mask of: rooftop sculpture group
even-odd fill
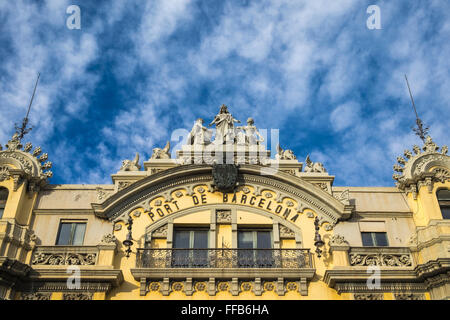
[[[212,139],[213,131],[203,126],[204,121],[201,118],[197,119],[188,137],[187,142],[188,145],[208,145],[212,143],[216,145],[228,144],[249,145],[258,145],[265,140],[254,124],[254,120],[252,118],[248,118],[246,126],[241,126],[235,127],[235,123],[241,123],[240,121],[234,118],[228,110],[227,106],[222,105],[219,112],[209,126],[216,125],[216,132],[214,142]]]
[[[237,120],[229,111],[227,105],[221,104],[219,112],[209,124],[205,127],[203,118],[198,118],[187,136],[186,143],[177,154],[177,159],[179,164],[201,163],[211,164],[218,160],[218,156],[227,158],[226,163],[229,163],[228,158],[234,163],[244,164],[245,163],[265,165],[270,165],[270,152],[263,143],[265,139],[256,126],[253,118],[248,118],[246,125],[237,126],[241,121]],[[170,142],[168,142],[164,148],[153,148],[150,161],[158,161],[171,159]],[[284,149],[277,143],[275,158],[276,161],[291,161],[298,162],[292,150]],[[308,156],[306,160],[305,172],[314,173],[327,173],[322,163],[311,161]],[[139,164],[135,161],[125,160],[120,171],[139,171]],[[209,128],[215,125],[215,131]]]

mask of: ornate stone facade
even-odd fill
[[[447,147],[438,148],[429,137],[422,148],[415,146],[399,158],[395,166],[397,187],[341,187],[333,185],[334,179],[320,162],[314,162],[307,156],[304,169],[292,150],[278,147],[275,155],[266,149],[264,131],[257,128],[252,117],[243,126],[224,105],[209,124],[216,127],[216,136],[198,118],[187,138],[187,143],[171,154],[169,141],[164,148],[152,148],[152,157],[141,166],[138,152],[133,160],[124,160],[119,172],[112,174],[112,185],[49,185],[51,163],[41,149],[25,143],[15,134],[0,155],[0,298],[37,300],[146,299],[302,299],[307,298],[377,300],[449,299],[448,254],[450,227],[444,216],[448,198],[437,199],[437,191],[450,189],[450,164]],[[81,279],[79,287],[70,288],[68,269]],[[379,272],[380,284],[369,287],[371,271]]]
[[[393,176],[399,189],[404,190],[407,194],[411,193],[416,200],[418,191],[422,185],[427,187],[430,194],[433,190],[433,184],[436,182],[442,182],[450,181],[450,157],[447,155],[448,149],[447,145],[440,148],[435,144],[430,136],[428,136],[422,149],[416,145],[413,148],[413,152],[405,149],[404,157],[397,157],[397,163],[393,167],[396,172]]]

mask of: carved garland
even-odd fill
[[[9,179],[11,175],[10,176],[9,167],[7,166],[0,166],[0,182],[4,181]]]
[[[412,266],[411,257],[407,254],[363,254],[357,253],[359,254],[350,254],[350,266],[379,266],[400,267],[407,267]]]
[[[63,254],[38,252],[34,257],[32,261],[32,265],[95,265],[96,261],[97,253],[71,253]]]
[[[50,300],[51,296],[51,292],[41,292],[27,293],[23,292],[21,295],[21,300]]]
[[[306,295],[308,292],[301,288],[303,283],[302,281],[281,280],[276,282],[272,281],[263,281],[260,279],[256,279],[253,281],[233,279],[232,281],[227,281],[211,279],[208,281],[198,281],[194,282],[191,280],[186,281],[170,280],[166,278],[161,281],[147,280],[145,285],[145,289],[140,295],[144,295],[148,292],[159,292],[165,296],[169,295],[173,292],[183,292],[187,295],[191,295],[195,292],[207,292],[209,296],[214,296],[218,293],[223,292],[230,292],[233,296],[237,296],[241,293],[252,292],[259,297],[264,292],[268,292],[277,291],[277,295],[283,295],[287,292],[297,292],[301,291],[302,295]]]
[[[63,300],[92,300],[93,295],[92,293],[88,293],[79,292],[75,293],[64,293],[63,296]]]

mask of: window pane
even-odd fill
[[[174,248],[189,248],[190,242],[190,231],[181,230],[177,230],[175,231],[174,242]]]
[[[58,239],[56,244],[59,245],[68,245],[70,244],[72,228],[72,224],[70,223],[61,223],[60,228]]]
[[[449,201],[450,199],[450,190],[444,189],[437,191],[437,196],[438,200],[442,200]]]
[[[204,230],[197,230],[192,232],[194,238],[193,241],[193,249],[191,254],[193,258],[192,261],[192,267],[208,267],[208,250],[199,250],[208,248],[208,231]]]
[[[376,246],[388,246],[387,236],[386,233],[382,232],[376,232],[375,235],[376,242]]]
[[[208,247],[208,231],[204,230],[200,231],[194,231],[194,247],[192,248],[201,249],[207,249]]]
[[[8,190],[5,188],[0,188],[0,220],[3,217],[4,211],[6,204],[6,203],[8,196]]]
[[[239,231],[238,234],[238,249],[242,249],[238,251],[238,266],[241,267],[253,267],[254,265],[254,254],[253,250],[254,246],[253,239],[253,232],[251,231]],[[246,250],[242,250],[243,249],[248,249]]]
[[[253,249],[253,232],[249,231],[241,231],[239,232],[238,233],[238,248],[249,249]]]
[[[74,237],[72,243],[74,245],[82,245],[83,243],[86,226],[86,224],[84,223],[74,223]]]
[[[260,249],[268,249],[272,247],[271,240],[271,235],[270,231],[258,231],[257,238],[257,248]]]
[[[374,246],[374,244],[372,238],[372,234],[369,232],[363,232],[361,233],[362,237],[363,246]]]
[[[4,188],[0,188],[0,203],[4,201],[5,203],[8,197],[8,189]]]
[[[258,250],[254,253],[256,253],[256,265],[259,267],[271,267],[274,263],[273,259],[272,252],[271,250]],[[260,249],[269,249],[272,247],[271,238],[271,232],[269,231],[258,231],[257,234],[257,248]]]
[[[441,211],[442,213],[443,219],[450,219],[450,207],[441,207]]]

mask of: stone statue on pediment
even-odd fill
[[[312,173],[325,173],[327,172],[322,163],[318,162],[312,162],[310,159],[309,154],[306,158],[305,162],[306,162],[305,172]]]
[[[240,123],[240,121],[234,118],[228,110],[226,106],[223,104],[220,109],[219,114],[216,115],[214,119],[208,126],[216,125],[216,132],[215,143],[220,144],[232,142],[233,143],[236,136],[235,128],[233,123]]]
[[[241,126],[236,128],[241,131],[239,131],[237,136],[237,140],[238,144],[251,145],[258,145],[262,142],[264,142],[264,139],[255,126],[253,118],[248,118],[247,122],[247,126]]]
[[[151,159],[169,159],[171,158],[170,151],[170,141],[167,141],[166,146],[163,148],[155,148],[152,150],[152,154]]]
[[[139,164],[139,155],[137,152],[134,160],[124,160],[122,161],[122,165],[120,169],[120,171],[138,171],[142,168],[141,167]]]
[[[297,159],[292,150],[289,149],[283,150],[279,144],[277,144],[277,153],[275,156],[276,160],[295,160]]]
[[[187,144],[190,145],[207,145],[211,143],[212,135],[212,131],[203,126],[204,121],[202,118],[198,118],[195,123],[191,131],[188,136],[187,140]]]

